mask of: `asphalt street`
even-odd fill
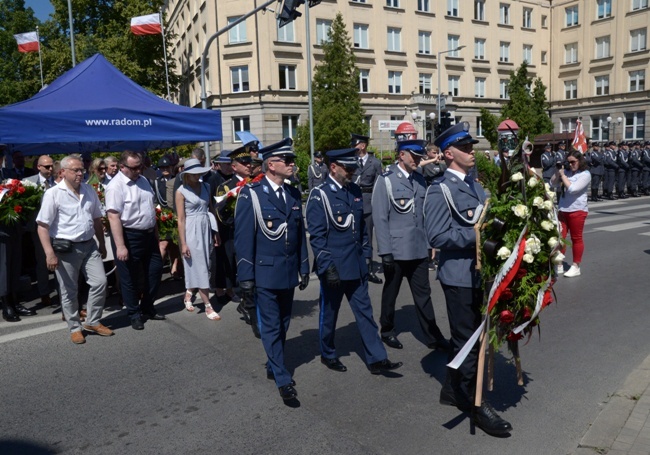
[[[567,454],[573,452],[606,401],[650,352],[647,266],[650,250],[650,197],[592,204],[585,231],[586,250],[580,278],[561,278],[555,288],[559,302],[542,312],[540,332],[520,347],[525,385],[517,386],[514,366],[506,349],[495,355],[495,390],[485,395],[514,428],[510,437],[494,438],[471,426],[467,415],[437,403],[447,355],[427,348],[422,343],[407,283],[403,283],[396,320],[404,350],[389,350],[390,360],[405,362],[402,368],[384,376],[371,376],[364,364],[361,342],[348,305],[342,305],[336,339],[338,352],[348,371],[342,374],[328,370],[319,361],[318,334],[318,282],[314,277],[306,290],[297,292],[286,349],[286,360],[297,384],[299,404],[285,406],[272,382],[265,377],[263,348],[231,303],[219,310],[222,321],[209,321],[202,310],[188,314],[182,304],[182,282],[165,281],[157,309],[168,316],[166,321],[148,321],[144,331],[132,330],[123,312],[115,308],[115,297],[110,297],[104,323],[117,331],[110,339],[89,334],[85,345],[73,345],[58,312],[43,308],[38,315],[13,324],[0,322],[0,368],[1,394],[0,454],[96,453],[181,454],[215,453],[222,454]],[[449,333],[442,292],[431,271],[434,304],[442,333]],[[377,320],[382,285],[369,285]]]

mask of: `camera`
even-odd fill
[[[563,167],[563,163],[561,161],[557,161],[556,163],[556,167],[557,169],[561,169]]]

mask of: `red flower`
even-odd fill
[[[505,310],[500,313],[500,315],[499,319],[502,324],[509,324],[513,322],[515,318],[513,313],[509,310]]]
[[[552,295],[550,290],[547,290],[544,295],[543,301],[542,304],[542,308],[544,308],[552,303]]]
[[[157,214],[159,214],[163,211],[159,208],[157,208],[155,209]]]
[[[502,300],[507,301],[512,299],[513,298],[513,294],[510,288],[506,288],[502,293],[499,300]]]
[[[523,313],[522,317],[524,321],[527,321],[531,318],[532,314],[529,308],[527,307],[525,307],[523,311]]]
[[[17,206],[14,206],[14,211],[17,213],[21,213],[23,209],[23,207],[19,205],[15,205]]]
[[[19,194],[23,194],[25,192],[25,188],[21,185],[22,186],[18,186],[17,191]]]
[[[521,333],[517,334],[513,333],[515,332],[510,332],[507,337],[507,340],[511,342],[515,342],[523,338],[523,336]]]
[[[528,273],[526,269],[520,268],[517,272],[515,278],[516,279],[522,279]]]

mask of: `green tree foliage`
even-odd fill
[[[490,142],[492,147],[496,149],[498,136],[495,130],[499,123],[506,119],[513,119],[521,128],[518,134],[521,141],[527,136],[532,143],[535,135],[553,132],[553,124],[547,113],[549,107],[546,97],[546,88],[540,78],[533,78],[528,75],[527,64],[525,60],[515,72],[511,72],[508,87],[509,100],[502,108],[500,117],[491,114],[485,109],[481,109],[481,118],[485,136]]]
[[[335,149],[348,147],[351,133],[367,134],[368,126],[363,123],[364,115],[358,88],[358,70],[355,65],[355,57],[352,51],[352,43],[340,12],[332,23],[327,42],[323,44],[323,60],[315,69],[312,85],[313,101],[314,135],[315,148],[324,152]],[[298,163],[301,170],[301,178],[306,178],[309,161],[309,126],[307,121],[299,126],[296,137],[295,148],[299,156]]]

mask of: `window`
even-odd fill
[[[597,19],[602,19],[606,18],[611,17],[612,0],[597,0]]]
[[[279,65],[280,90],[296,90],[296,66],[292,65]]]
[[[418,0],[417,5],[417,10],[423,12],[430,12],[430,0]]]
[[[547,64],[547,51],[542,51],[541,54],[541,63],[543,64]]]
[[[500,10],[500,18],[499,22],[500,24],[509,25],[510,23],[510,4],[500,3],[499,12]]]
[[[578,7],[577,5],[575,6],[567,7],[565,10],[566,22],[566,26],[568,27],[578,25]]]
[[[369,49],[368,32],[368,25],[360,24],[354,24],[354,48]]]
[[[229,30],[229,44],[243,43],[247,41],[246,30],[246,21],[243,21]],[[228,23],[231,24],[239,19],[242,16],[238,16],[234,17],[228,17]]]
[[[592,116],[591,119],[591,134],[590,134],[592,141],[598,141],[609,140],[609,136],[608,127],[606,119],[606,116]]]
[[[605,58],[610,56],[610,38],[608,35],[603,37],[596,38],[596,59]]]
[[[595,94],[598,96],[605,95],[609,95],[609,76],[595,76]]]
[[[475,97],[479,98],[483,98],[487,95],[485,95],[486,85],[486,78],[475,78]]]
[[[564,82],[565,92],[565,99],[567,100],[572,99],[576,99],[577,97],[577,80],[569,80],[571,81],[566,81]]]
[[[480,60],[485,60],[485,48],[486,40],[484,39],[476,38],[475,40],[474,57],[475,59]]]
[[[332,25],[332,21],[330,20],[316,19],[316,44],[321,45],[329,40],[329,33]]]
[[[404,116],[402,115],[391,115],[390,118],[391,121],[400,121],[404,120]],[[395,139],[395,131],[391,129],[390,134],[391,139]]]
[[[448,76],[448,94],[452,96],[459,96],[460,90],[460,76]]]
[[[572,118],[564,118],[560,120],[560,132],[570,132],[574,131],[575,127],[574,123]]]
[[[625,113],[625,139],[644,139],[644,134],[645,112],[635,112],[633,113]]]
[[[391,94],[397,94],[401,93],[402,79],[402,71],[389,71],[388,74],[388,85],[389,83],[388,92]]]
[[[570,43],[565,45],[565,64],[570,64],[579,62],[578,61],[578,43],[576,42],[574,43]]]
[[[547,28],[548,24],[547,25],[547,20],[548,20],[546,15],[542,15],[541,20],[541,27],[543,28]]]
[[[246,131],[250,131],[250,119],[247,115],[242,117],[232,117],[233,131],[233,142],[241,142],[236,133]]]
[[[477,117],[476,120],[476,136],[479,137],[484,137],[482,129],[482,121],[480,117]]]
[[[299,117],[298,115],[282,115],[282,137],[284,138],[289,137],[293,138],[295,134],[298,125]]]
[[[534,64],[533,63],[533,46],[531,45],[524,45],[523,48],[523,60],[527,62],[530,65]]]
[[[397,28],[389,27],[387,30],[387,37],[388,43],[387,50],[397,52],[401,51],[401,29]]]
[[[508,90],[508,86],[509,80],[507,79],[501,79],[499,84],[500,90],[500,99],[509,99]]]
[[[645,70],[638,70],[636,71],[630,71],[629,74],[630,83],[629,86],[631,92],[636,91],[645,91]]]
[[[278,23],[278,41],[283,42],[288,42],[292,43],[295,42],[295,25],[294,27],[295,22],[291,22],[283,27],[279,28],[279,20]]]
[[[631,52],[635,52],[642,51],[646,49],[647,39],[647,33],[646,28],[641,28],[643,29],[638,29],[630,31],[630,36],[631,40],[630,49]]]
[[[360,69],[359,72],[359,92],[362,93],[368,93],[369,91],[369,70],[367,69]]]
[[[357,3],[366,3],[366,0],[351,0],[352,2]]]
[[[474,19],[480,21],[485,21],[485,0],[475,0],[474,5]]]
[[[530,8],[523,8],[523,22],[522,27],[525,28],[532,28],[532,18],[533,10]]]
[[[232,91],[233,93],[249,91],[249,87],[248,66],[239,66],[237,67],[232,67],[231,71]]]
[[[454,57],[459,57],[459,52],[457,49],[459,46],[459,41],[460,37],[457,35],[448,35],[448,42],[447,49],[452,52],[448,52],[449,56]]]
[[[648,7],[648,0],[633,0],[632,3],[632,10],[638,10],[643,9]]]
[[[389,7],[395,8],[399,8],[399,0],[386,0],[386,6]]]
[[[447,0],[447,16],[458,17],[459,15],[459,0]]]
[[[430,74],[424,73],[420,73],[419,76],[419,93],[422,94],[431,94],[432,92],[432,75]]]
[[[508,42],[500,42],[500,56],[499,61],[502,62],[509,62],[509,53],[510,43]]]
[[[418,31],[418,54],[431,54],[431,33],[424,31]]]

